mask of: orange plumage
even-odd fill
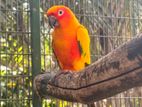
[[[62,70],[67,70],[78,71],[82,69],[87,65],[90,64],[90,40],[87,29],[82,25],[80,24],[75,16],[71,10],[67,7],[60,5],[58,6],[54,6],[50,8],[47,12],[47,15],[49,19],[49,23],[51,27],[53,27],[54,30],[52,34],[52,38],[53,38],[52,42],[52,46],[56,57]]]

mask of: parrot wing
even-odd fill
[[[77,37],[78,45],[82,60],[84,61],[85,65],[89,65],[90,63],[90,40],[89,35],[87,29],[83,26],[82,25],[78,27],[80,28],[77,29]]]

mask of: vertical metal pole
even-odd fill
[[[30,11],[31,17],[30,16],[31,20],[30,18],[31,26],[31,40],[32,56],[32,81],[36,75],[41,71],[41,57],[40,42],[40,1],[38,0],[30,0],[30,9],[31,13]],[[36,94],[33,88],[32,90],[33,94],[32,95],[32,101],[33,107],[41,107],[42,103],[41,105],[41,99],[39,99],[39,98]]]

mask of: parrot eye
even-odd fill
[[[62,16],[64,12],[63,10],[59,10],[58,13],[59,16]]]

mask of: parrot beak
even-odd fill
[[[55,16],[51,15],[52,16],[48,16],[49,26],[50,24],[51,28],[58,27],[59,25],[59,24]]]

